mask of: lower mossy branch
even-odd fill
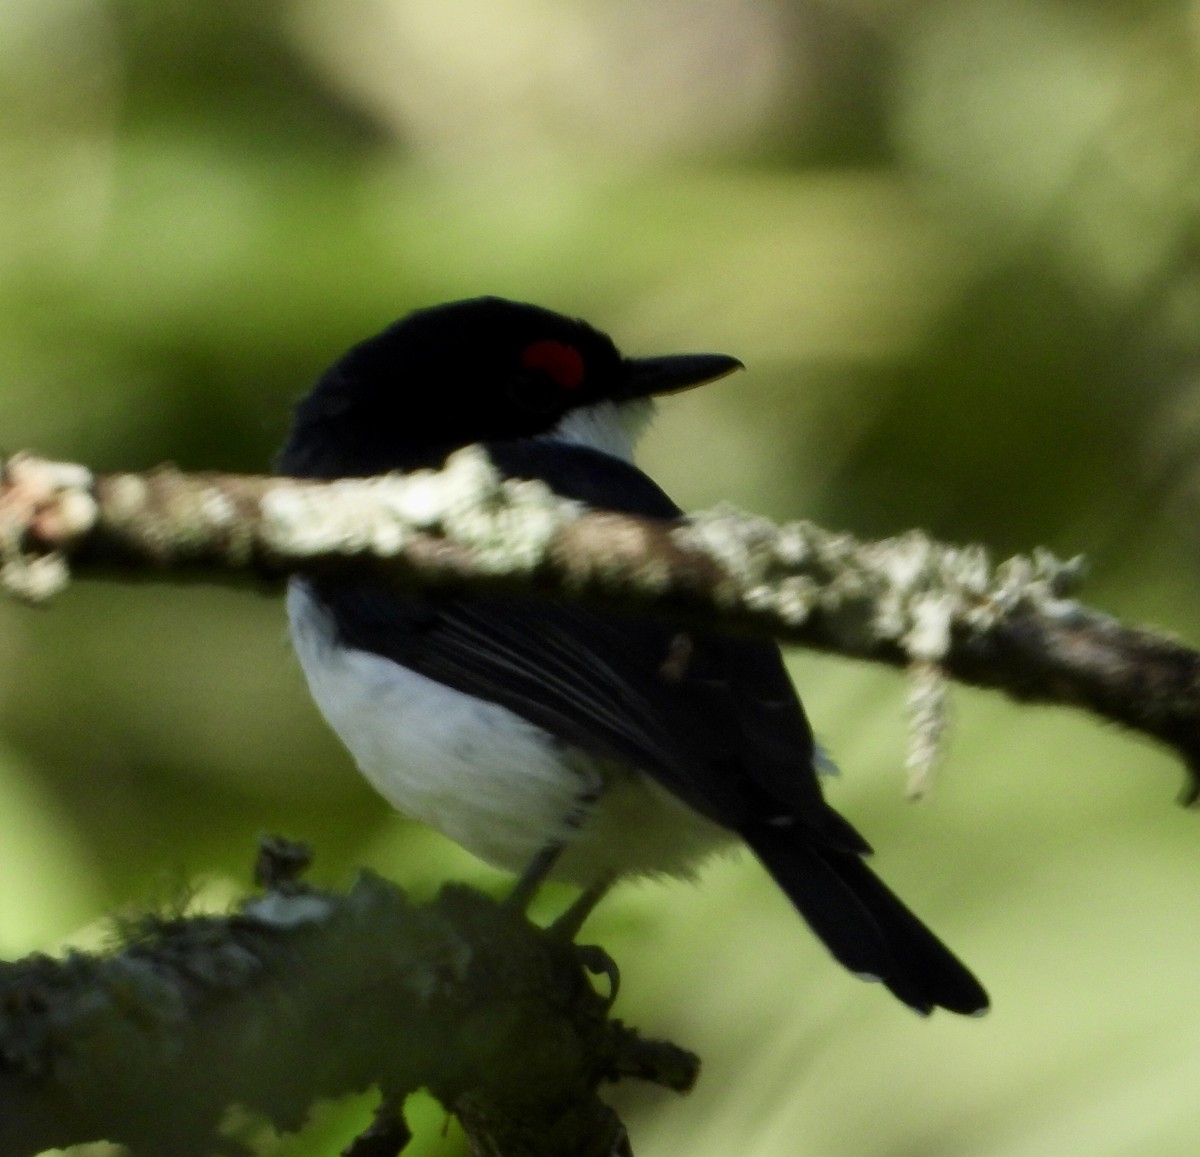
[[[624,1127],[596,1093],[601,1084],[631,1075],[683,1090],[695,1079],[697,1059],[673,1046],[643,1040],[608,1015],[608,1000],[594,990],[576,946],[532,925],[520,914],[462,886],[449,886],[429,905],[413,906],[395,887],[365,873],[346,894],[314,890],[287,878],[227,916],[147,917],[125,928],[123,945],[106,956],[35,957],[0,965],[0,1151],[10,1157],[101,1139],[122,1143],[139,1155],[194,1157],[245,1152],[220,1129],[232,1106],[259,1114],[283,1132],[302,1128],[315,1101],[378,1087],[383,1103],[375,1124],[347,1149],[357,1157],[392,1157],[407,1136],[399,1110],[407,1093],[426,1087],[460,1118],[476,1151],[504,1157],[559,1157],[620,1152]]]

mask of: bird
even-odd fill
[[[879,981],[912,1010],[980,1014],[990,1002],[978,979],[867,866],[868,842],[826,801],[818,774],[823,757],[776,643],[665,620],[507,594],[399,590],[379,578],[308,574],[290,578],[286,600],[290,634],[312,697],[369,782],[398,810],[444,833],[483,861],[521,875],[513,895],[526,905],[546,877],[583,889],[562,924],[572,935],[615,880],[632,877],[695,877],[704,860],[739,843],[747,845],[834,959],[859,977]],[[558,495],[595,508],[677,523],[684,513],[632,459],[658,397],[720,379],[744,367],[738,359],[715,353],[626,358],[605,332],[540,306],[481,296],[413,311],[340,356],[298,403],[276,467],[279,474],[323,481],[440,468],[455,451],[478,444],[502,478],[539,480]]]

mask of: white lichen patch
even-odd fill
[[[329,918],[333,911],[333,905],[330,900],[310,893],[287,895],[273,892],[263,896],[248,900],[243,907],[244,915],[265,924],[281,928],[291,928],[307,924],[318,924]]]
[[[1080,558],[1064,562],[1045,550],[1009,560],[993,570],[987,552],[979,546],[947,547],[918,530],[878,542],[863,542],[847,534],[835,534],[803,521],[776,528],[763,520],[723,507],[692,518],[677,534],[681,545],[705,552],[725,570],[729,578],[717,601],[735,602],[754,612],[775,614],[788,625],[801,625],[818,609],[831,616],[832,630],[854,631],[854,649],[873,644],[899,644],[915,661],[938,662],[949,652],[955,627],[986,631],[1019,608],[1029,606],[1041,613],[1070,614],[1076,605],[1062,596],[1076,585],[1084,567]]]
[[[767,520],[742,512],[727,504],[722,504],[711,511],[698,514],[683,524],[673,533],[681,548],[700,550],[718,563],[738,587],[747,592],[761,583],[770,570],[774,558],[777,533],[776,528]]]
[[[93,476],[89,470],[76,464],[50,461],[30,454],[16,454],[4,463],[0,483],[0,521],[3,525],[3,536],[10,545],[30,534],[46,548],[67,545],[93,529],[97,515],[97,507],[92,492]]]
[[[918,662],[909,669],[910,680],[908,702],[909,726],[909,746],[906,765],[908,775],[907,792],[910,798],[921,798],[928,794],[932,786],[934,772],[941,755],[949,710],[948,685],[945,675],[936,664]]]
[[[992,576],[990,559],[985,548],[975,545],[970,545],[965,547],[948,549],[945,553],[941,570],[948,580],[958,587],[968,596],[981,597],[987,592]]]
[[[909,605],[909,628],[902,641],[909,656],[915,660],[937,663],[941,661],[949,651],[957,601],[953,594],[948,592],[928,591],[912,599]]]
[[[790,625],[798,626],[807,620],[818,602],[819,592],[813,580],[807,576],[801,575],[787,578],[779,583],[775,603],[776,612]]]
[[[200,497],[200,512],[205,523],[214,528],[225,529],[237,521],[237,509],[231,498],[217,487],[209,486],[202,491]]]
[[[926,586],[935,567],[934,545],[922,532],[914,531],[899,537],[887,540],[877,546],[875,550],[879,574],[887,585],[900,594],[920,589]]]
[[[779,563],[786,567],[799,567],[808,563],[813,558],[813,550],[810,524],[803,522],[794,522],[782,526],[779,530],[775,545],[775,556]]]
[[[65,545],[87,534],[94,528],[98,515],[98,505],[90,490],[74,489],[61,493],[53,503],[52,532],[52,540]]]
[[[306,558],[329,554],[353,554],[369,552],[388,557],[402,548],[413,530],[389,506],[389,489],[406,480],[388,475],[382,478],[340,481],[327,484],[282,483],[268,492],[261,501],[262,537],[267,547],[286,557]]]
[[[149,489],[143,477],[132,474],[121,474],[109,478],[105,498],[106,515],[114,522],[121,522],[137,516],[145,509]]]
[[[0,585],[9,594],[28,603],[41,603],[61,591],[70,577],[66,561],[58,548],[65,548],[94,529],[99,511],[92,491],[94,476],[85,467],[72,463],[57,462],[20,452],[4,462],[0,480]]]
[[[564,523],[584,510],[580,504],[560,498],[541,482],[502,479],[481,447],[468,447],[449,456],[443,469],[316,484],[284,483],[269,492],[261,502],[264,544],[285,556],[300,558],[332,553],[394,556],[402,552],[416,533],[434,533],[470,551],[475,568],[482,573],[520,573],[542,562],[551,539]]]
[[[93,473],[81,464],[52,461],[29,453],[18,453],[11,456],[4,464],[4,482],[7,487],[24,489],[30,493],[48,497],[66,490],[90,490],[94,482]]]
[[[479,567],[489,573],[524,573],[544,562],[549,545],[564,523],[577,517],[586,510],[580,503],[558,497],[545,483],[534,480],[507,480],[499,488],[490,503],[465,502],[454,508],[443,521],[442,529],[448,538],[470,549]]]
[[[21,556],[8,559],[0,567],[0,587],[9,595],[23,602],[35,605],[47,601],[62,591],[69,581],[69,570],[63,556],[57,552],[43,555]]]
[[[431,529],[445,524],[461,513],[489,509],[501,490],[501,478],[481,447],[471,446],[450,455],[441,471],[423,470],[407,475],[393,476],[397,484],[387,492],[388,507],[399,517],[418,529]]]

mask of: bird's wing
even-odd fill
[[[641,768],[701,813],[734,830],[756,822],[797,823],[844,850],[865,851],[863,840],[825,804],[813,770],[813,736],[775,644],[683,629],[669,622],[520,598],[438,596],[404,597],[377,583],[315,581],[314,592],[332,614],[343,643],[386,657],[448,686],[499,704],[580,749]],[[550,477],[557,492],[589,504],[642,516],[676,520],[682,512],[649,478],[625,461],[581,447],[525,441],[489,445],[492,460],[510,477]]]
[[[852,971],[881,979],[899,998],[924,1014],[936,1006],[974,1013],[987,1008],[987,995],[968,969],[873,874],[860,857],[871,850],[861,836],[823,800],[813,765],[812,733],[774,643],[690,630],[660,619],[617,615],[535,600],[449,596],[402,597],[378,584],[316,582],[313,591],[332,613],[342,642],[394,660],[450,687],[496,703],[581,749],[637,767],[652,776],[696,810],[740,833],[834,956]],[[677,519],[681,512],[652,481],[624,461],[581,448],[524,441],[488,446],[494,460],[511,477],[551,477],[557,491],[594,506],[655,518]]]

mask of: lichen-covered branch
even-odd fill
[[[428,1087],[466,1127],[475,1151],[511,1157],[598,1157],[616,1152],[624,1128],[596,1093],[601,1083],[634,1075],[684,1092],[696,1077],[696,1057],[664,1042],[645,1041],[608,1015],[608,1001],[588,982],[585,951],[528,923],[521,914],[459,885],[446,888],[431,905],[413,907],[393,885],[364,874],[347,894],[318,891],[272,868],[264,890],[230,916],[154,917],[124,929],[125,944],[107,956],[32,957],[0,966],[0,1154],[19,1157],[100,1138],[123,1143],[141,1157],[200,1157],[247,1152],[220,1131],[232,1105],[265,1116],[280,1130],[298,1130],[316,1100],[379,1087],[382,1102],[374,1125],[344,1151],[352,1157],[392,1157],[407,1140],[401,1110],[407,1092]],[[297,846],[270,842],[267,863],[294,855]]]
[[[1170,745],[1184,761],[1193,785],[1200,781],[1200,653],[1159,633],[1126,625],[1071,598],[1082,572],[1078,561],[1062,562],[1042,550],[992,566],[982,547],[947,547],[918,532],[879,542],[865,542],[802,521],[782,526],[728,509],[671,523],[590,510],[558,497],[540,482],[502,480],[479,449],[455,453],[443,471],[323,483],[271,477],[181,473],[173,469],[93,477],[84,467],[17,455],[6,464],[0,488],[0,583],[22,598],[46,598],[66,580],[67,572],[202,578],[210,581],[271,580],[293,572],[375,572],[402,586],[509,590],[674,616],[693,625],[767,633],[787,642],[901,667],[914,672],[912,768],[918,790],[937,749],[946,677],[1004,691],[1021,700],[1078,706]]]

